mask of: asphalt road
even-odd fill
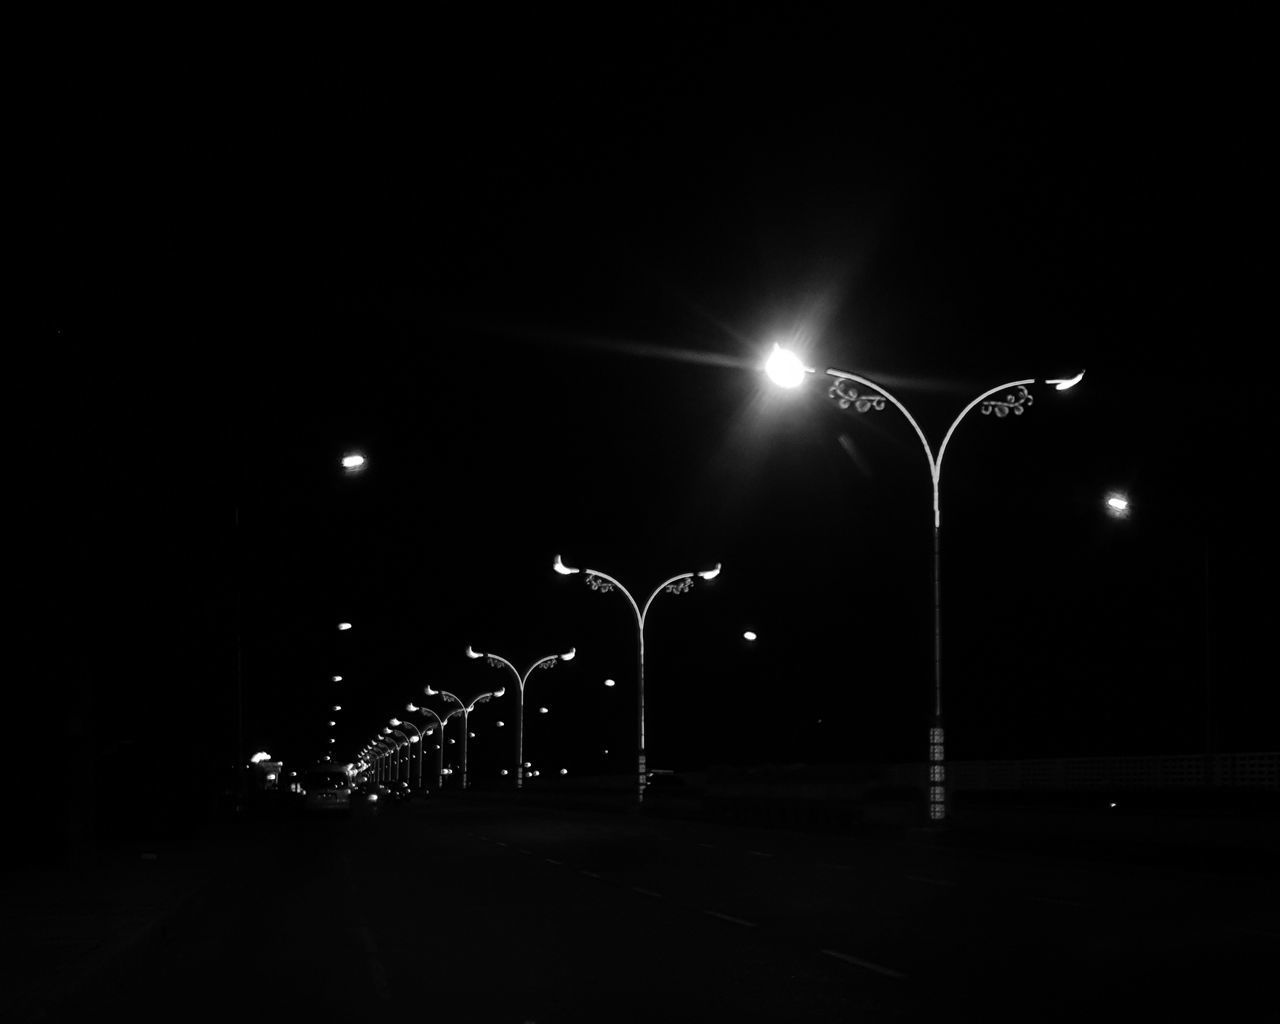
[[[625,815],[560,811],[455,796],[366,819],[276,822],[259,825],[261,857],[227,871],[198,912],[174,924],[167,941],[63,1011],[58,1019],[203,1020],[367,1020],[409,1013],[426,1020],[505,1022],[704,1020],[834,1021],[925,1020],[946,1013],[965,1020],[1072,1021],[1120,1014],[1241,1019],[1269,1000],[1268,982],[1280,955],[1280,894],[1275,880],[1264,876],[951,849],[926,840],[870,841]]]

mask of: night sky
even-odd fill
[[[213,780],[235,755],[235,594],[242,596],[246,745],[301,765],[324,750],[329,705],[342,703],[334,750],[345,761],[428,682],[470,696],[507,680],[462,654],[468,643],[525,664],[575,645],[579,658],[530,681],[529,750],[577,772],[630,769],[634,745],[634,625],[625,600],[552,573],[553,555],[618,576],[640,599],[667,576],[724,563],[716,582],[656,601],[647,632],[650,765],[658,767],[921,760],[931,699],[930,490],[924,455],[901,415],[837,410],[819,384],[781,393],[758,372],[773,339],[794,339],[813,366],[844,368],[880,380],[911,408],[935,442],[969,399],[1005,379],[1088,375],[1071,393],[1038,388],[1026,416],[966,418],[943,471],[944,698],[952,758],[1270,750],[1276,702],[1262,659],[1265,605],[1256,594],[1268,505],[1257,431],[1266,330],[1250,310],[1261,290],[1259,101],[1245,26],[1091,21],[1072,6],[1019,25],[932,14],[894,25],[819,8],[788,16],[649,5],[590,24],[564,15],[454,17],[379,38],[179,44],[157,55],[59,51],[33,80],[28,311],[9,389],[15,484],[26,516],[18,551],[33,668],[14,674],[10,737],[59,779],[59,749],[88,749],[100,781],[156,764],[158,773]],[[515,714],[509,702],[475,717],[477,771],[511,760],[490,720]],[[1101,503],[1111,487],[1128,491],[1134,515],[1108,519]],[[343,476],[338,457],[356,447],[371,460],[363,475]]]

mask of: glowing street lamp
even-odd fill
[[[717,563],[713,569],[679,574],[668,579],[656,587],[641,607],[626,588],[614,577],[593,569],[580,569],[566,566],[558,553],[553,562],[553,570],[560,575],[585,574],[586,584],[596,591],[606,593],[616,588],[627,598],[635,615],[638,637],[638,685],[637,689],[638,749],[637,802],[642,804],[647,780],[644,691],[644,631],[649,608],[659,593],[681,594],[693,588],[696,580],[712,581],[721,572],[721,564]]]
[[[417,789],[422,790],[423,770],[423,759],[425,755],[425,747],[423,741],[423,732],[413,723],[403,721],[394,717],[389,720],[389,725],[393,727],[402,727],[414,730],[414,735],[409,737],[409,743],[418,745],[418,776]],[[412,746],[410,751],[412,768]]]
[[[1125,495],[1118,493],[1111,493],[1106,497],[1105,504],[1108,514],[1115,518],[1127,518],[1130,513],[1130,503],[1128,499]]]
[[[970,401],[952,421],[935,452],[918,423],[904,405],[884,387],[863,376],[829,367],[824,374],[833,381],[828,387],[828,396],[842,409],[852,408],[859,413],[884,410],[886,402],[898,409],[908,421],[924,449],[931,478],[934,527],[933,535],[934,698],[929,734],[928,814],[931,823],[945,823],[947,813],[944,729],[941,702],[940,473],[947,447],[957,427],[972,409],[979,407],[982,414],[998,419],[1021,416],[1033,403],[1033,397],[1028,388],[1038,382],[1033,378],[1014,380],[986,390]],[[766,374],[780,386],[793,388],[804,382],[806,374],[816,372],[805,367],[798,357],[776,344],[764,367]],[[1084,378],[1083,370],[1073,377],[1044,379],[1043,383],[1062,391],[1072,388]]]
[[[341,463],[344,469],[349,473],[358,472],[365,468],[367,461],[366,457],[362,454],[357,452],[352,452],[342,456]]]
[[[568,652],[546,656],[532,663],[522,675],[509,660],[490,652],[475,652],[469,644],[465,652],[467,657],[473,659],[484,658],[491,667],[506,667],[518,684],[517,696],[516,787],[519,791],[523,786],[524,775],[523,766],[524,694],[526,684],[533,671],[538,668],[549,669],[562,661],[571,661],[576,655],[576,648],[571,648]]]
[[[443,751],[445,740],[445,725],[454,715],[461,714],[456,708],[442,717],[433,710],[426,707],[420,707],[411,702],[406,705],[406,711],[413,713],[420,713],[430,716],[436,724],[423,730],[423,736],[430,736],[439,728],[439,741],[436,745],[437,755],[437,789],[442,788],[444,772],[443,765]]]
[[[349,631],[352,627],[352,623],[343,621],[338,623],[337,627],[339,631]]]
[[[474,698],[469,704],[465,703],[454,694],[448,691],[434,689],[429,684],[424,687],[425,694],[429,696],[439,695],[455,702],[459,706],[451,713],[461,713],[463,721],[463,732],[461,756],[462,760],[462,771],[461,788],[465,791],[468,787],[467,758],[467,742],[469,726],[469,715],[478,705],[505,694],[505,688],[500,688],[494,691],[481,694]]]

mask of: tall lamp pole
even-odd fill
[[[437,727],[439,731],[439,742],[436,746],[437,752],[437,790],[442,789],[443,771],[443,755],[445,723],[459,712],[456,708],[442,717],[433,710],[426,707],[420,707],[411,702],[406,705],[406,711],[411,713],[418,712],[430,716],[437,724],[425,730],[424,737],[432,734]]]
[[[852,408],[859,413],[884,410],[886,400],[899,410],[911,425],[925,452],[932,484],[933,529],[932,534],[933,674],[933,703],[929,731],[928,758],[928,815],[930,823],[940,825],[946,822],[948,815],[945,740],[941,700],[941,554],[940,477],[947,447],[957,427],[971,410],[980,406],[982,414],[1004,419],[1010,415],[1019,416],[1034,402],[1028,387],[1037,384],[1036,378],[1014,380],[986,390],[970,401],[952,421],[935,453],[921,427],[905,406],[883,386],[863,376],[829,367],[824,374],[833,379],[826,393],[842,409]],[[782,387],[797,387],[814,370],[807,367],[791,352],[775,344],[764,368],[772,380]],[[1084,378],[1082,372],[1072,378],[1045,379],[1043,383],[1053,385],[1060,391],[1070,388]],[[859,393],[857,384],[870,389],[874,393]]]
[[[462,775],[461,788],[465,791],[468,787],[467,758],[467,741],[469,730],[469,714],[480,704],[485,703],[494,698],[504,696],[505,688],[481,694],[475,698],[468,704],[449,691],[437,690],[428,685],[424,686],[424,692],[429,696],[439,695],[455,702],[459,706],[453,713],[461,712],[463,722],[462,755]]]
[[[394,717],[388,721],[390,726],[414,729],[414,735],[409,738],[410,744],[418,744],[418,772],[417,789],[422,790],[423,774],[423,760],[425,752],[425,747],[423,741],[423,735],[420,729],[412,723],[406,722]],[[412,746],[410,752],[410,769],[412,773]]]
[[[495,667],[505,666],[511,673],[518,685],[517,698],[517,754],[516,789],[523,789],[524,770],[523,742],[524,692],[528,678],[534,670],[540,668],[551,669],[557,662],[572,660],[576,655],[576,648],[571,648],[568,652],[544,657],[534,662],[522,675],[511,662],[499,655],[489,652],[475,652],[469,644],[465,652],[467,657],[474,659],[485,658],[490,666]]]
[[[647,782],[644,683],[644,630],[648,611],[654,599],[662,592],[674,594],[684,593],[693,588],[696,579],[711,581],[721,572],[721,564],[717,563],[713,569],[679,574],[666,580],[655,588],[641,608],[628,590],[614,577],[593,569],[580,569],[566,566],[558,553],[553,562],[553,570],[562,575],[584,573],[587,584],[594,590],[604,593],[617,588],[625,595],[635,614],[638,638],[638,685],[637,689],[638,749],[637,804],[643,804]]]

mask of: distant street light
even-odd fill
[[[343,468],[350,472],[357,472],[361,470],[365,467],[367,462],[366,457],[362,454],[353,452],[347,454],[342,457],[341,462]]]
[[[343,676],[336,674],[331,677],[331,681],[336,683],[343,681]]]
[[[393,717],[389,721],[389,725],[396,727],[402,727],[414,730],[414,735],[409,738],[410,743],[418,745],[418,777],[417,788],[421,791],[423,783],[423,759],[425,755],[425,748],[422,731],[414,724]],[[412,746],[410,751],[412,768]]]
[[[644,688],[644,631],[649,608],[659,593],[681,594],[693,588],[696,579],[711,581],[722,571],[719,562],[713,569],[679,574],[658,585],[646,600],[642,609],[626,588],[614,577],[593,569],[580,569],[566,566],[558,553],[554,559],[553,570],[560,575],[584,573],[587,584],[595,591],[606,593],[617,587],[629,601],[635,615],[638,638],[638,685],[637,689],[638,749],[637,802],[643,804],[647,781]]]
[[[1130,512],[1130,503],[1127,497],[1118,493],[1111,493],[1106,499],[1105,503],[1109,514],[1115,518],[1126,518]]]
[[[753,631],[748,630],[743,633],[743,638],[749,641],[754,641],[758,639],[757,634]]]
[[[341,622],[337,624],[338,631],[346,631],[352,629],[352,624],[349,622]]]
[[[429,696],[440,695],[456,703],[463,719],[463,738],[461,755],[462,761],[462,773],[461,788],[465,791],[468,787],[467,756],[467,740],[469,725],[469,715],[479,704],[486,703],[491,699],[503,696],[506,688],[500,688],[495,691],[483,693],[476,697],[468,704],[449,691],[433,689],[429,684],[424,687],[424,692]]]
[[[443,765],[443,750],[445,741],[444,732],[446,722],[455,715],[461,714],[456,708],[442,717],[433,710],[426,707],[420,707],[411,702],[406,705],[406,710],[411,713],[417,712],[429,716],[435,721],[436,725],[424,730],[423,737],[432,735],[436,728],[439,727],[439,741],[436,745],[437,755],[437,790],[442,788],[444,772]]]
[[[527,682],[534,670],[539,668],[550,669],[561,661],[571,661],[576,655],[576,648],[571,648],[568,652],[546,656],[532,663],[522,675],[509,660],[490,652],[475,652],[469,644],[465,652],[467,657],[473,659],[484,658],[491,667],[504,667],[508,669],[517,683],[517,712],[516,789],[523,789],[524,774],[523,769],[524,693]]]
[[[901,412],[914,430],[925,452],[931,477],[934,521],[933,538],[934,697],[929,734],[928,814],[930,822],[940,824],[946,822],[947,813],[944,730],[941,703],[940,480],[943,461],[949,443],[958,425],[974,407],[980,406],[982,414],[999,419],[1021,415],[1034,401],[1028,388],[1038,382],[1033,378],[1014,380],[985,391],[970,401],[952,421],[935,453],[919,424],[902,403],[880,384],[860,375],[830,368],[824,374],[834,380],[828,387],[828,396],[842,409],[852,408],[859,413],[883,410],[887,401]],[[793,354],[776,344],[764,367],[768,376],[782,387],[796,388],[813,370],[807,367]],[[1071,378],[1046,379],[1042,382],[1062,392],[1079,383],[1083,376],[1082,372]],[[872,390],[860,392],[858,386]]]

